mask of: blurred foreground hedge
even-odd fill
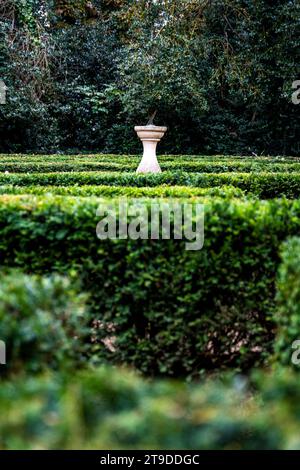
[[[119,369],[101,368],[68,375],[54,374],[32,378],[19,377],[16,381],[0,383],[0,449],[142,449],[300,449],[299,427],[300,417],[300,397],[299,376],[295,373],[281,370],[270,374],[257,372],[249,384],[244,377],[238,377],[190,385],[167,381],[145,381],[130,372]]]
[[[283,244],[282,255],[282,261],[279,270],[277,285],[277,306],[275,318],[277,325],[277,339],[275,345],[276,359],[286,365],[291,364],[292,355],[294,350],[294,357],[298,363],[300,362],[298,352],[300,349],[300,237],[292,237]],[[300,365],[294,364],[296,368]]]
[[[65,277],[54,275],[43,277],[36,275],[25,275],[18,271],[0,272],[0,339],[6,343],[6,365],[1,365],[0,374],[10,374],[22,371],[37,372],[48,368],[52,369],[73,367],[77,367],[86,361],[85,356],[89,348],[90,339],[88,325],[89,321],[88,312],[85,304],[86,296],[79,293],[72,281]]]

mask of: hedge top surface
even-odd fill
[[[77,159],[86,159],[91,161],[106,160],[110,160],[114,159],[117,161],[130,158],[140,158],[140,154],[92,154],[88,153],[76,154],[23,154],[0,154],[0,161],[12,161],[16,160],[23,161],[21,160],[29,161],[27,160],[38,161],[52,160],[63,161]],[[172,155],[165,155],[160,155],[159,157],[164,160],[170,160],[172,161],[182,159],[189,161],[193,160],[202,161],[214,161],[219,160],[234,161],[238,160],[238,161],[283,162],[300,162],[300,157],[276,156],[253,156],[223,155],[190,155],[186,154]]]
[[[33,185],[27,186],[4,185],[0,187],[0,195],[21,195],[25,194],[42,195],[57,195],[66,196],[89,197],[93,196],[102,197],[115,197],[119,196],[126,197],[151,197],[155,198],[166,197],[176,197],[176,198],[201,196],[228,197],[228,198],[239,197],[239,198],[246,197],[244,191],[234,186],[226,185],[208,188],[198,188],[182,186],[168,186],[146,187],[140,187],[99,185],[49,186]]]
[[[44,186],[75,186],[90,185],[105,186],[144,187],[157,187],[163,185],[170,187],[175,185],[178,186],[185,186],[197,188],[206,188],[227,185],[231,185],[258,196],[262,198],[272,198],[285,196],[289,198],[296,198],[300,196],[300,173],[272,173],[268,172],[254,173],[191,173],[170,171],[157,174],[137,175],[133,173],[97,172],[67,172],[63,173],[9,174],[0,174],[0,185],[14,185],[26,187],[35,185]]]
[[[106,155],[84,156],[85,155],[71,156],[52,155],[48,156],[12,156],[0,155],[0,172],[25,173],[70,172],[99,171],[130,172],[135,170],[141,157],[140,156]],[[180,156],[159,156],[160,163],[163,170],[168,171],[182,171],[196,173],[250,172],[261,172],[265,171],[276,172],[300,172],[300,161],[296,159],[286,158],[251,157],[245,158],[232,157]]]

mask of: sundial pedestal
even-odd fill
[[[135,130],[138,136],[141,140],[143,144],[143,156],[141,161],[137,169],[136,173],[160,173],[161,169],[157,160],[156,151],[157,145],[167,130],[168,127],[151,125],[145,126],[135,126]]]

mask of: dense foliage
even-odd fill
[[[292,173],[243,173],[199,174],[180,172],[167,172],[155,175],[142,175],[138,177],[132,173],[102,172],[67,172],[59,173],[14,174],[0,174],[0,185],[10,186],[13,193],[19,192],[15,187],[25,187],[31,186],[60,187],[57,194],[67,194],[61,187],[72,188],[66,190],[74,194],[80,186],[79,194],[84,195],[82,186],[91,185],[102,187],[103,195],[127,195],[135,196],[152,193],[142,189],[146,187],[153,188],[152,195],[173,195],[173,185],[185,187],[183,196],[187,194],[187,187],[202,189],[206,188],[210,191],[215,187],[218,194],[218,187],[227,186],[232,186],[265,199],[278,197],[297,198],[300,194],[300,174],[296,172]],[[95,192],[92,189],[93,194],[101,195],[101,188]],[[167,187],[171,188],[168,193]]]
[[[300,2],[296,0],[0,0],[0,153],[0,193],[0,449],[116,448],[197,449],[299,449],[300,384],[296,373],[300,360],[300,209],[299,106],[292,102],[293,83],[300,78],[299,26]],[[171,200],[180,208],[193,207],[193,234],[203,234],[194,205],[204,207],[204,244],[201,250],[188,251],[185,240],[174,237],[174,214],[171,210],[170,237],[147,237],[142,228],[150,219],[151,204]],[[156,111],[156,123],[169,126],[160,148],[162,174],[135,174],[142,147],[132,127],[145,122]],[[120,200],[132,207],[138,197],[144,220],[135,225],[136,238],[97,237],[101,208],[120,225]],[[188,222],[184,216],[179,224],[185,235]]]
[[[18,377],[13,386],[9,383],[1,383],[0,394],[0,449],[151,449],[234,449],[238,450],[277,449],[299,449],[299,407],[300,399],[298,374],[283,370],[272,373],[254,374],[250,384],[244,376],[189,385],[177,382],[144,380],[132,373],[121,369],[103,368],[77,372],[72,375],[54,374],[32,378]]]
[[[286,365],[291,364],[291,355],[294,348],[295,351],[295,358],[297,363],[293,364],[297,367],[299,356],[298,352],[300,344],[299,340],[300,338],[300,282],[300,264],[299,260],[300,254],[300,238],[292,238],[285,243],[282,255],[282,263],[280,267],[277,285],[277,309],[276,320],[278,332],[278,338],[276,342],[276,359]]]
[[[299,201],[300,163],[294,158],[163,156],[161,162],[164,172],[158,175],[137,175],[133,172],[141,157],[124,155],[0,155],[0,198],[0,340],[7,344],[7,365],[0,365],[0,449],[102,448],[267,449],[299,448],[299,381],[292,360],[299,331],[299,251],[300,205]],[[186,251],[184,240],[98,240],[95,228],[100,219],[96,212],[100,202],[108,202],[111,209],[118,205],[120,195],[130,203],[142,196],[148,209],[151,202],[171,197],[181,204],[200,203],[205,207],[204,247],[199,251]],[[121,365],[140,371],[148,380],[121,369]],[[181,382],[158,380],[158,376],[171,376]],[[264,368],[261,372],[254,370],[257,365]],[[98,368],[109,361],[110,367]]]
[[[7,346],[7,365],[1,365],[1,375],[9,373],[24,372],[35,372],[51,368],[56,369],[62,367],[77,367],[84,362],[84,355],[88,348],[88,317],[84,302],[84,295],[80,295],[68,279],[53,275],[49,277],[27,276],[19,272],[1,272],[0,277],[0,338]]]
[[[91,2],[83,0],[2,0],[0,8],[0,77],[7,85],[7,105],[0,105],[0,151],[57,151],[61,149],[81,149],[110,152],[137,152],[140,145],[133,131],[133,125],[147,122],[147,117],[154,109],[158,110],[157,122],[168,125],[169,131],[161,145],[162,152],[183,153],[200,153],[285,154],[296,155],[299,151],[299,127],[298,110],[291,100],[293,82],[299,78],[299,22],[300,6],[297,0],[272,1],[228,0],[224,1],[166,0],[95,0]]]
[[[95,321],[95,349],[115,362],[131,364],[149,375],[159,373],[176,376],[198,376],[202,371],[233,367],[245,370],[257,362],[263,363],[272,349],[274,322],[273,317],[276,273],[280,262],[279,251],[280,243],[288,237],[299,233],[300,219],[299,201],[272,200],[268,202],[202,198],[197,202],[205,203],[205,249],[195,252],[186,250],[184,240],[98,240],[95,231],[100,218],[95,214],[100,199],[52,196],[3,196],[1,198],[0,215],[1,242],[0,251],[2,265],[12,267],[16,266],[26,271],[40,273],[55,271],[63,273],[70,271],[77,272],[84,290],[91,294],[90,303]],[[106,338],[117,337],[117,348],[107,350],[104,346]]]

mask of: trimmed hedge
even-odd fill
[[[71,173],[26,174],[0,174],[0,185],[11,185],[26,186],[37,185],[44,186],[101,185],[143,187],[154,187],[162,185],[174,186],[175,185],[204,188],[228,185],[234,186],[263,198],[272,198],[285,196],[289,198],[296,198],[300,196],[300,174],[296,173],[239,173],[207,174],[196,174],[176,172],[150,175],[137,175],[133,173],[114,173],[96,172],[78,173],[75,172]]]
[[[18,160],[14,162],[0,162],[0,171],[3,172],[7,171],[13,173],[35,173],[68,172],[103,171],[126,172],[134,172],[138,165],[138,161],[135,157],[120,161],[107,159],[104,161],[86,161],[78,160],[59,162],[38,161],[24,162]],[[202,161],[202,159],[189,161],[181,160],[166,161],[162,158],[159,162],[163,171],[178,171],[192,173],[221,173],[234,172],[245,173],[276,172],[300,172],[300,163],[268,163],[267,165],[263,162],[239,161]]]
[[[1,373],[24,372],[35,372],[50,368],[55,369],[72,365],[77,367],[84,362],[88,347],[88,320],[85,305],[85,297],[77,291],[68,279],[54,274],[50,277],[30,276],[17,272],[8,273],[0,272],[0,339],[6,343],[7,357],[6,365],[1,365]]]
[[[260,373],[251,379],[256,390],[254,394],[246,380],[240,377],[189,385],[170,381],[146,381],[127,371],[109,368],[76,372],[71,376],[55,374],[33,378],[16,378],[13,383],[2,382],[0,390],[0,449],[96,449],[192,449],[206,450],[211,449],[257,450],[270,449],[300,449],[299,430],[300,396],[298,375],[287,371],[278,371],[272,374]]]
[[[47,163],[64,163],[68,162],[95,163],[107,162],[122,163],[139,162],[141,158],[141,154],[136,155],[116,154],[82,154],[52,154],[46,155],[36,154],[0,154],[0,164],[5,163],[27,163]],[[242,156],[222,155],[215,155],[211,156],[203,155],[158,155],[161,162],[202,162],[211,163],[222,162],[227,164],[243,162],[249,163],[268,164],[283,164],[300,162],[300,158],[294,157],[269,156],[269,157]]]
[[[277,286],[278,291],[277,296],[277,303],[276,322],[278,326],[278,333],[275,344],[276,360],[282,362],[283,364],[292,366],[292,356],[295,349],[300,349],[300,341],[297,347],[293,347],[293,343],[300,340],[300,238],[292,238],[285,242],[283,246],[282,257],[282,262],[279,271]],[[299,364],[294,364],[299,369]]]
[[[52,271],[65,272],[70,269],[78,272],[84,290],[90,292],[93,314],[102,326],[94,331],[95,339],[94,352],[115,362],[131,364],[147,374],[165,374],[177,376],[199,376],[204,371],[230,367],[246,370],[257,363],[263,363],[272,351],[274,326],[273,319],[276,274],[280,260],[278,247],[287,236],[297,234],[300,227],[300,201],[236,201],[205,199],[205,248],[196,252],[186,251],[182,240],[97,240],[95,230],[99,219],[96,215],[97,199],[2,196],[0,208],[0,254],[2,265],[23,267],[26,271],[42,273]],[[116,349],[106,349],[102,341],[117,335]]]
[[[180,198],[200,196],[223,197],[231,198],[236,197],[241,198],[246,197],[245,192],[240,189],[233,186],[224,186],[209,188],[196,188],[181,186],[172,186],[142,187],[142,188],[123,186],[94,186],[90,185],[76,186],[20,186],[6,185],[0,187],[0,194],[7,194],[20,195],[24,194],[43,195],[56,195],[73,196],[88,197],[92,196],[111,197],[121,196],[132,197],[173,197]]]

